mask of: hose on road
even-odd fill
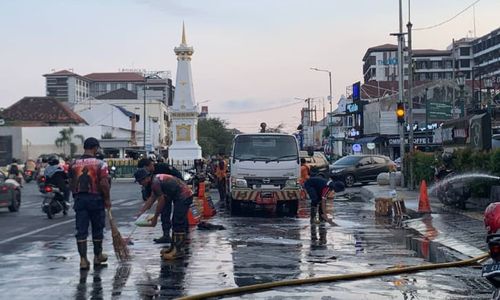
[[[485,254],[469,259],[453,262],[434,264],[428,264],[406,267],[396,267],[368,272],[335,275],[311,278],[272,282],[233,288],[219,290],[178,298],[178,300],[194,300],[218,297],[223,297],[231,295],[253,293],[261,291],[280,287],[295,286],[309,284],[329,282],[342,281],[357,280],[382,276],[402,274],[405,273],[413,273],[423,271],[446,268],[463,267],[475,264],[488,258],[490,254],[486,253]]]

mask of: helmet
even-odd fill
[[[59,159],[55,156],[50,156],[47,161],[49,165],[58,165],[59,163]]]
[[[488,234],[496,234],[497,232],[500,228],[500,202],[494,202],[496,203],[492,203],[485,209],[484,216],[484,220],[485,226],[488,232]]]

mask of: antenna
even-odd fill
[[[475,9],[475,3],[473,6],[473,17],[474,33],[474,38],[476,38],[477,37],[476,32],[476,24]]]

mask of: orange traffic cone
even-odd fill
[[[212,201],[211,198],[204,197],[202,198],[203,204],[203,216],[204,218],[208,218],[213,217],[216,213],[216,211]]]
[[[187,214],[188,220],[188,222],[190,226],[194,226],[198,224],[200,220],[200,214],[195,204],[193,202],[190,207]]]
[[[420,187],[419,201],[418,210],[419,213],[431,213],[431,209],[427,190],[427,185],[425,180],[422,180]]]

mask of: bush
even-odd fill
[[[433,180],[434,176],[434,170],[433,166],[435,165],[435,158],[433,153],[415,152],[412,158],[413,166],[413,171],[412,169],[415,185],[418,186],[422,180],[426,180],[429,184]],[[410,177],[409,167],[410,165],[410,156],[408,153],[405,157],[405,181],[408,182]]]

